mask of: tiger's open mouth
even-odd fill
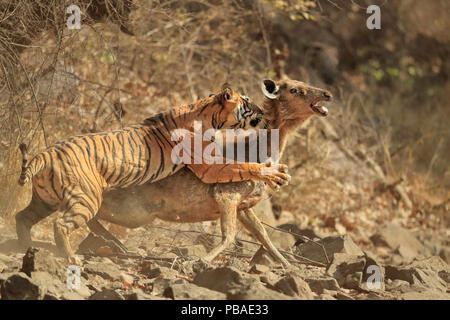
[[[320,101],[312,102],[310,106],[313,111],[319,115],[324,117],[328,115],[328,109],[324,106],[318,105],[318,103],[322,100],[318,100]]]

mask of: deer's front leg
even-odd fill
[[[246,209],[248,210],[239,211],[238,218],[245,227],[248,230],[254,235],[269,253],[273,257],[277,260],[281,262],[285,267],[290,265],[288,261],[281,254],[273,244],[270,239],[264,227],[258,218],[254,213],[252,209]]]
[[[234,195],[224,194],[219,192],[215,194],[215,197],[221,212],[221,216],[220,218],[221,222],[222,240],[219,246],[218,246],[208,253],[203,259],[209,262],[213,260],[216,256],[226,249],[232,244],[235,239],[236,234],[237,212],[237,199],[238,195]]]

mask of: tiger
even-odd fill
[[[84,225],[96,215],[102,203],[103,193],[107,190],[130,187],[158,181],[175,173],[186,166],[204,183],[222,183],[235,181],[252,180],[263,181],[273,188],[287,184],[290,179],[286,165],[279,166],[271,174],[261,173],[268,164],[250,163],[217,164],[191,163],[174,163],[171,154],[178,141],[173,140],[173,130],[184,129],[193,134],[195,121],[200,121],[204,129],[257,128],[261,123],[262,110],[247,97],[237,93],[225,85],[219,93],[186,106],[176,107],[165,113],[161,113],[146,119],[142,123],[119,130],[75,136],[56,143],[36,155],[28,162],[27,149],[25,144],[19,145],[23,158],[22,168],[19,180],[21,186],[32,180],[32,198],[30,204],[24,209],[16,214],[16,230],[20,245],[26,248],[31,244],[31,226],[55,212],[59,212],[60,216],[53,223],[55,242],[60,253],[71,260],[75,257],[68,238],[72,231]],[[208,145],[209,141],[202,141],[203,145]]]

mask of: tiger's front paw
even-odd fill
[[[269,162],[261,169],[261,173],[263,181],[267,183],[272,189],[277,190],[282,186],[287,185],[291,179],[291,177],[288,173],[288,166],[283,164],[276,164],[274,165],[270,162]]]

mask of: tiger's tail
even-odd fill
[[[18,181],[19,185],[23,185],[32,179],[33,176],[43,169],[45,163],[44,162],[41,156],[34,157],[28,164],[28,158],[27,145],[23,143],[21,143],[19,147],[20,150],[22,154],[22,165],[20,177]]]

